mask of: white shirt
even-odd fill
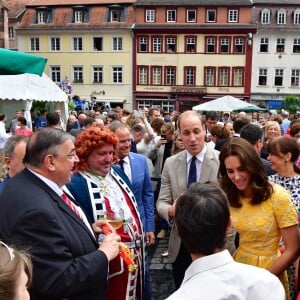
[[[197,158],[195,162],[196,162],[197,178],[197,182],[199,181],[201,174],[202,165],[207,148],[205,144],[202,150],[202,151],[197,154],[196,157]],[[192,158],[193,158],[193,154],[192,156],[188,151],[187,153],[187,175],[186,182],[188,182],[189,171]]]
[[[0,121],[0,149],[3,149],[6,143],[6,142],[10,136],[11,135],[6,133],[5,124],[3,121]]]
[[[124,164],[123,162],[123,167],[124,171],[131,183],[132,183],[132,177],[130,163],[129,156],[127,156],[123,158]]]
[[[28,168],[28,170],[32,172],[34,174],[39,178],[56,193],[60,198],[64,192],[58,185],[51,180],[44,176]],[[88,221],[88,220],[85,214],[81,208],[81,207],[76,205],[72,200],[74,198],[70,195],[72,195],[66,187],[64,186],[63,188],[67,193],[68,198],[72,201],[82,220],[91,232],[94,237],[94,233],[92,228]]]
[[[268,271],[264,269],[236,262],[233,259],[227,249],[223,251],[196,259],[189,267],[186,271],[181,287],[166,300],[198,300],[206,299],[213,300],[230,299],[239,300],[263,300],[267,299],[278,300],[285,300],[285,291],[279,279]]]

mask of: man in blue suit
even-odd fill
[[[118,122],[114,122],[108,127],[119,138],[118,149],[119,164],[131,183],[132,190],[135,196],[137,202],[140,215],[146,235],[146,242],[148,246],[154,244],[155,240],[155,236],[154,231],[155,231],[154,210],[154,197],[151,180],[148,167],[147,158],[139,154],[130,152],[131,144],[131,137],[129,129],[125,124]],[[151,282],[148,259],[146,259],[145,284],[145,299],[151,299]]]

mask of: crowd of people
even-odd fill
[[[168,252],[162,254],[171,262],[175,288],[168,299],[239,299],[263,299],[267,298],[295,300],[299,294],[299,262],[300,240],[299,230],[300,198],[300,118],[284,111],[276,115],[269,113],[218,113],[212,110],[203,114],[192,111],[166,113],[157,107],[139,109],[132,112],[118,107],[109,111],[88,109],[71,111],[67,120],[62,117],[59,109],[48,112],[44,110],[29,125],[22,111],[17,111],[15,117],[7,127],[5,114],[0,114],[0,158],[1,162],[0,209],[0,299],[67,299],[152,300],[149,247],[153,247],[157,239],[169,238]],[[14,267],[16,271],[14,278],[9,274]]]

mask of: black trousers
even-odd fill
[[[173,277],[175,285],[176,290],[179,288],[184,278],[184,275],[187,268],[188,268],[192,261],[191,257],[189,253],[182,243],[181,243],[179,252],[177,257],[174,263],[172,264],[173,268]]]

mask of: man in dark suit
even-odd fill
[[[27,146],[24,162],[26,167],[23,171],[12,178],[7,184],[0,198],[0,239],[12,244],[26,249],[30,252],[33,262],[34,273],[32,286],[30,290],[31,299],[55,299],[81,300],[106,299],[108,268],[108,262],[119,254],[120,238],[115,232],[105,237],[100,247],[95,237],[93,230],[100,233],[103,221],[99,221],[91,226],[83,212],[73,199],[65,198],[62,188],[71,178],[74,162],[78,160],[72,140],[70,135],[60,130],[51,128],[44,128],[34,133]]]

